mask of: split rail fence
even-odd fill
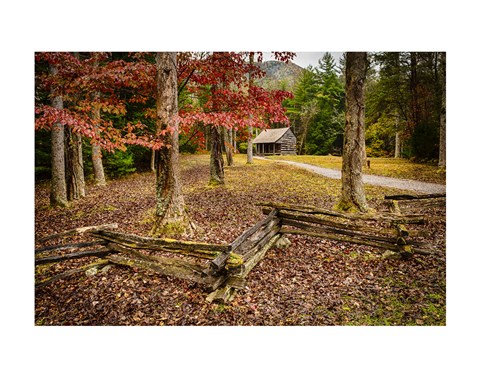
[[[408,230],[407,225],[423,223],[427,220],[423,215],[401,213],[398,202],[403,201],[411,203],[444,203],[445,195],[430,196],[421,195],[419,196],[407,196],[385,197],[390,211],[373,214],[348,214],[320,208],[273,203],[258,203],[266,217],[242,234],[230,244],[215,244],[146,237],[118,232],[116,223],[74,229],[39,239],[37,243],[41,244],[50,240],[76,235],[86,235],[94,240],[84,242],[41,247],[35,250],[36,255],[35,264],[39,265],[86,257],[98,257],[95,262],[38,282],[35,287],[40,287],[71,275],[96,267],[113,264],[145,269],[199,283],[211,292],[207,297],[208,302],[219,301],[225,302],[232,299],[236,291],[246,288],[246,276],[264,257],[268,250],[276,245],[278,240],[285,234],[294,234],[319,237],[336,241],[364,245],[393,251],[406,260],[416,254],[429,254],[432,246],[415,239],[416,233]],[[44,255],[59,251],[70,252],[53,255]]]

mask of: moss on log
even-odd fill
[[[228,253],[231,249],[231,245],[222,245],[185,241],[181,241],[170,239],[162,239],[147,237],[143,237],[135,235],[116,232],[104,231],[96,231],[91,234],[97,237],[129,248],[138,249],[146,249],[156,251],[167,251],[200,258],[213,260],[219,256],[219,253]],[[238,254],[230,253],[226,264],[235,265],[242,264],[243,260]]]
[[[87,257],[102,257],[112,252],[107,249],[103,248],[98,250],[86,250],[78,252],[71,253],[63,255],[56,255],[39,258],[35,258],[35,265],[39,265],[59,262],[72,259],[77,259]]]

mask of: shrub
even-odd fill
[[[239,153],[244,154],[248,153],[247,152],[248,147],[248,143],[247,142],[243,142],[238,144],[238,149]]]
[[[104,158],[104,167],[106,174],[110,177],[115,178],[124,176],[132,173],[136,171],[134,161],[133,154],[128,148],[126,151],[122,151],[118,150],[113,153],[105,153]]]

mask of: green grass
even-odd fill
[[[254,159],[254,164],[246,164],[246,154],[235,154],[234,159],[234,165],[230,167],[225,166],[225,183],[223,187],[235,195],[250,192],[262,192],[261,196],[269,196],[276,197],[275,201],[292,203],[297,202],[307,205],[315,205],[319,199],[323,198],[327,207],[331,207],[338,200],[341,190],[341,180],[328,178],[295,166],[287,165],[279,165],[269,160]],[[384,195],[407,193],[407,191],[369,185],[365,185],[365,193],[367,200],[371,203],[383,200]],[[182,155],[179,163],[184,170],[196,169],[209,164],[209,155],[200,155]],[[202,192],[216,189],[208,186],[207,179],[193,182],[183,186],[184,193]],[[338,165],[342,161],[334,161],[339,157],[325,156],[330,162],[329,168],[334,163]],[[319,158],[319,156],[290,156],[290,158],[301,158],[308,157]]]
[[[365,167],[363,171],[366,174],[376,175],[396,178],[417,180],[427,182],[446,184],[446,171],[433,164],[419,163],[414,163],[404,159],[386,158],[369,158],[370,162],[370,169]],[[341,170],[342,164],[342,158],[335,156],[320,156],[299,155],[295,156],[270,156],[269,159],[274,160],[285,160],[299,162],[332,169]]]

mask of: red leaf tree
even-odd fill
[[[261,77],[264,73],[249,57],[253,53],[245,52],[214,52],[201,54],[192,57],[184,62],[185,66],[180,70],[183,74],[179,81],[188,80],[187,89],[194,100],[190,104],[183,107],[179,113],[180,122],[182,129],[187,132],[196,126],[201,125],[209,129],[211,143],[210,184],[224,184],[222,145],[222,129],[243,129],[251,127],[262,128],[267,128],[276,123],[289,125],[289,121],[282,106],[282,101],[292,95],[288,92],[282,91],[268,91],[252,84],[254,79]],[[287,60],[292,57],[293,53],[276,53],[276,57],[282,60]],[[260,52],[257,61],[263,59]]]

